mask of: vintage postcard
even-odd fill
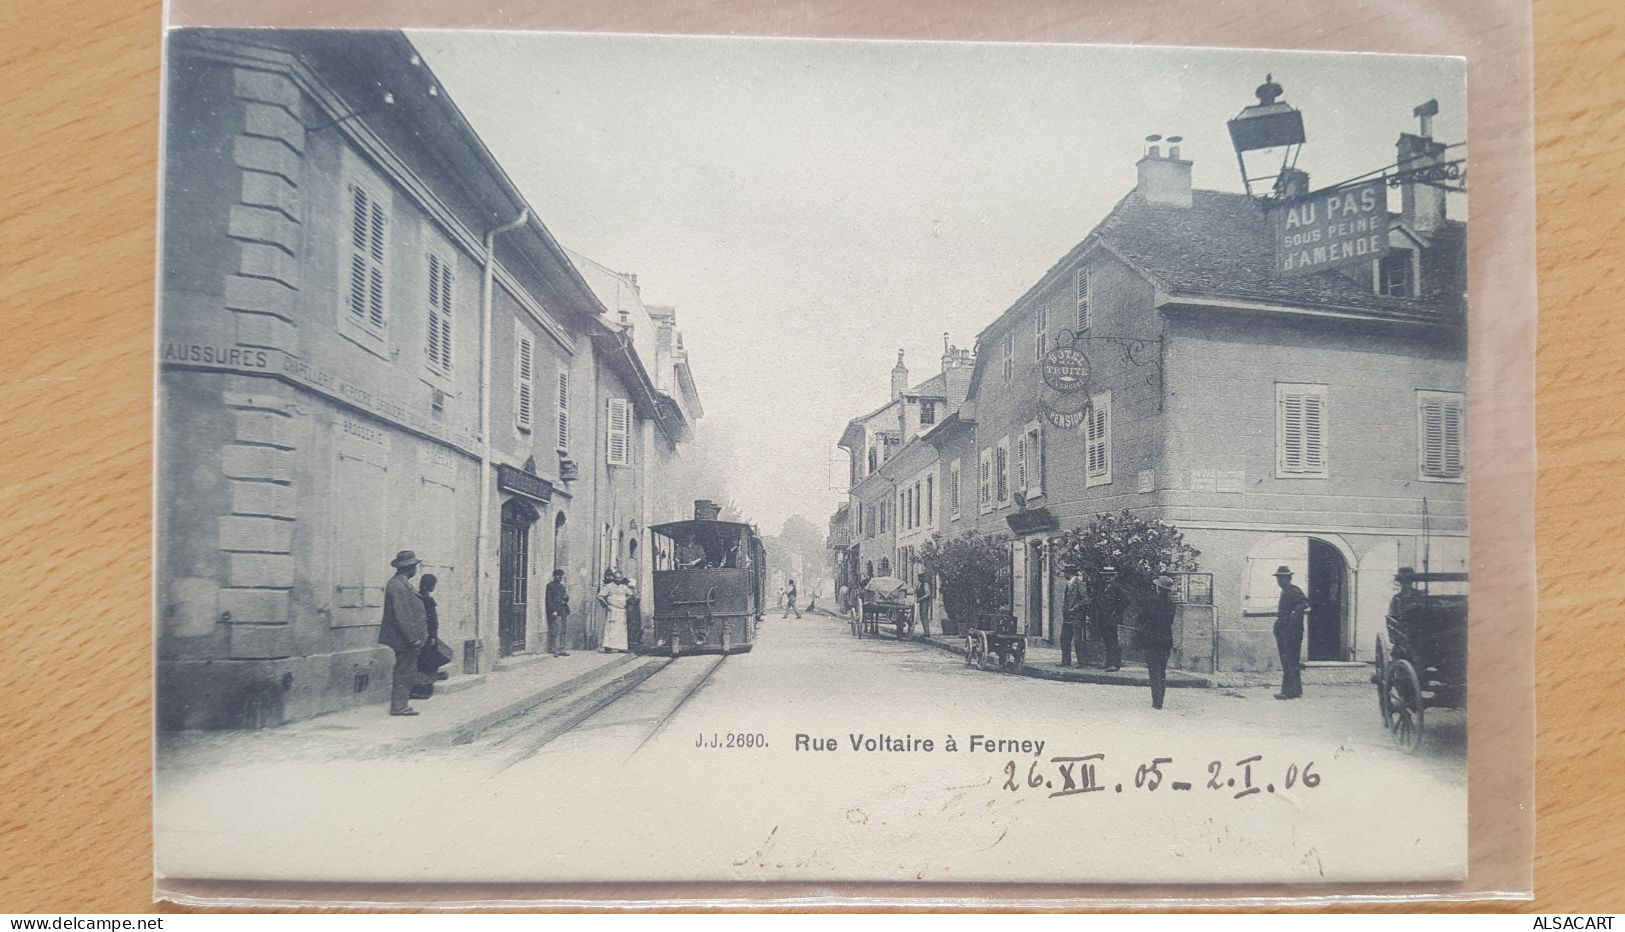
[[[1467,873],[1467,65],[1457,58],[1176,48],[455,32],[184,29],[167,37],[158,330],[155,847],[159,885],[192,880],[370,882],[878,881],[1284,885],[1461,881]]]

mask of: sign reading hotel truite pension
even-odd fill
[[[1388,222],[1386,187],[1382,178],[1359,184],[1315,193],[1274,207],[1271,211],[1277,273],[1285,275],[1300,275],[1368,262],[1382,255],[1387,250]]]

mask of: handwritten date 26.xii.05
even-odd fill
[[[1041,761],[1033,761],[1022,775],[1015,760],[1008,761],[1003,770],[1004,778],[1002,788],[1008,791],[1045,790],[1050,798],[1079,795],[1110,790],[1120,794],[1128,788],[1154,792],[1165,785],[1174,791],[1219,791],[1229,793],[1236,799],[1302,787],[1312,789],[1321,785],[1321,776],[1314,771],[1314,762],[1288,764],[1283,770],[1265,765],[1260,754],[1247,757],[1230,764],[1216,760],[1206,763],[1206,781],[1194,782],[1170,779],[1176,771],[1172,757],[1157,757],[1136,766],[1132,777],[1117,782],[1101,775],[1106,762],[1104,753],[1082,756],[1051,757],[1046,768]]]

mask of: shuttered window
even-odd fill
[[[443,373],[449,373],[452,367],[452,341],[453,277],[450,263],[438,254],[431,252],[428,256],[428,301],[427,360],[430,367]]]
[[[1076,269],[1074,280],[1076,307],[1075,327],[1077,331],[1084,331],[1089,329],[1091,324],[1091,316],[1089,298],[1089,275],[1087,267]]]
[[[562,371],[558,373],[556,391],[556,410],[557,448],[561,451],[567,451],[569,444],[570,434],[569,411],[569,379],[568,372]]]
[[[1047,349],[1048,317],[1048,306],[1040,306],[1035,315],[1035,338],[1034,345],[1035,349],[1034,356],[1035,362],[1041,362]]]
[[[1106,485],[1112,481],[1111,393],[1107,391],[1093,396],[1083,425],[1085,434],[1086,486]]]
[[[1421,479],[1459,480],[1464,477],[1465,455],[1465,415],[1463,394],[1450,392],[1420,391],[1418,395],[1419,418],[1418,439]]]
[[[1008,437],[999,441],[995,448],[994,457],[995,497],[997,506],[1002,507],[1009,503],[1010,479],[1010,454]]]
[[[1277,384],[1277,475],[1283,477],[1323,478],[1327,476],[1326,435],[1326,385]]]
[[[978,503],[979,511],[984,512],[991,510],[992,498],[992,451],[988,449],[980,451],[978,469]]]
[[[930,526],[934,521],[934,476],[927,476],[925,480],[924,491],[925,523]]]
[[[629,400],[621,398],[611,398],[607,400],[608,412],[608,428],[606,442],[606,461],[608,465],[621,466],[630,465],[631,406]]]
[[[349,284],[347,305],[352,320],[376,331],[382,330],[386,322],[385,267],[388,212],[377,191],[352,180],[348,187],[350,198]]]
[[[1027,486],[1027,453],[1026,436],[1024,433],[1015,435],[1014,454],[1014,478],[1013,487],[1024,492]]]
[[[953,518],[958,518],[960,514],[960,492],[962,477],[960,461],[956,459],[951,462],[948,475],[947,504],[949,515]]]
[[[1006,331],[1002,341],[1002,375],[1004,381],[1009,382],[1013,378],[1014,362],[1014,331]]]
[[[515,376],[516,380],[515,401],[516,425],[521,430],[528,431],[532,429],[534,415],[535,373],[535,346],[533,336],[521,326],[516,329],[515,348]]]

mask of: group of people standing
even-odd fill
[[[1065,582],[1062,601],[1061,666],[1072,666],[1075,652],[1077,668],[1084,667],[1083,638],[1085,627],[1092,627],[1105,649],[1101,667],[1106,673],[1121,670],[1122,662],[1119,629],[1127,612],[1137,601],[1114,566],[1102,566],[1093,588],[1078,565],[1068,564],[1061,569]],[[1173,646],[1173,624],[1176,607],[1172,597],[1176,584],[1172,576],[1160,575],[1153,580],[1153,594],[1138,605],[1133,645],[1145,655],[1153,708],[1162,709],[1166,690],[1166,668]]]
[[[383,615],[378,641],[395,652],[389,714],[410,717],[420,714],[408,703],[432,697],[435,682],[448,676],[441,670],[454,656],[439,638],[438,606],[434,594],[438,580],[433,574],[424,574],[415,589],[411,583],[423,562],[410,550],[399,551],[390,564],[395,573],[385,585]],[[596,599],[606,614],[601,651],[626,653],[641,634],[641,612],[635,584],[616,569],[606,570]],[[546,652],[554,656],[568,656],[566,627],[571,608],[564,569],[555,569],[545,591]]]

